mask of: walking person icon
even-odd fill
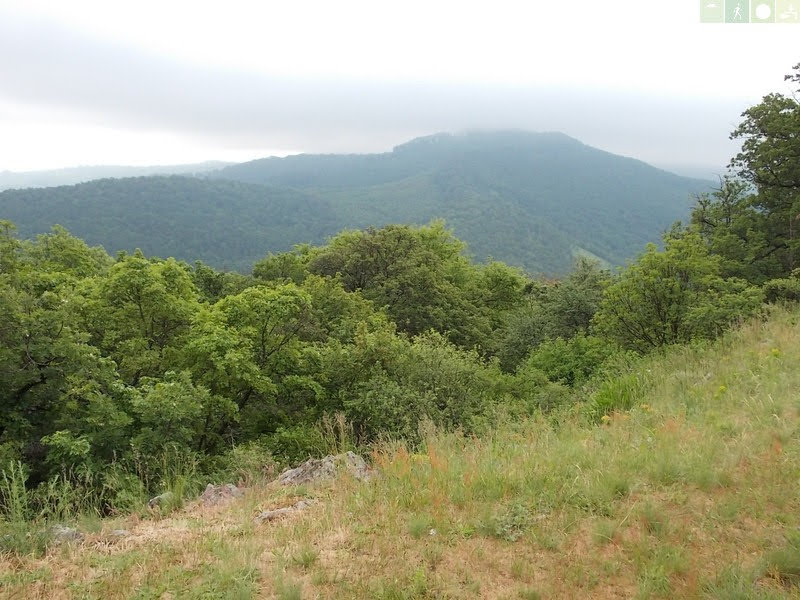
[[[751,22],[751,4],[756,4],[760,5],[759,1],[763,4],[768,1],[773,2],[774,0],[727,0],[724,4],[725,17],[724,22],[729,23],[735,23],[739,24]],[[752,10],[755,11],[755,6]]]

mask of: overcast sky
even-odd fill
[[[559,0],[511,2],[339,0],[221,1],[70,1],[0,0],[0,170],[25,170],[99,164],[172,164],[215,159],[236,161],[295,152],[383,152],[411,138],[440,131],[498,128],[562,131],[592,145],[663,166],[724,166],[737,147],[727,138],[743,110],[771,91],[790,92],[782,77],[800,60],[800,25],[777,24],[713,25],[699,23],[699,0]]]

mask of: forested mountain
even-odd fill
[[[28,171],[19,172],[5,171],[0,172],[0,190],[36,187],[48,187],[75,184],[103,178],[114,178],[156,175],[185,174],[190,175],[204,173],[221,168],[231,163],[216,161],[207,161],[199,163],[175,165],[129,166],[104,165],[72,167],[60,169]]]
[[[622,264],[647,242],[657,240],[665,228],[688,215],[691,193],[708,189],[709,182],[676,176],[639,161],[595,149],[563,134],[504,131],[431,135],[397,147],[391,153],[367,155],[303,155],[258,160],[226,167],[214,175],[255,183],[294,187],[314,192],[332,200],[338,213],[348,215],[345,226],[381,225],[392,222],[424,222],[437,217],[443,218],[469,246],[476,258],[492,257],[544,273],[565,272],[575,254],[587,251],[612,264]]]
[[[0,217],[18,223],[20,232],[24,237],[47,231],[55,224],[60,224],[94,245],[101,245],[110,252],[139,248],[151,255],[203,261],[225,269],[247,270],[269,250],[288,249],[298,242],[321,241],[337,228],[336,216],[327,201],[299,191],[221,180],[211,181],[179,176],[155,176],[123,179],[105,179],[72,186],[38,189],[10,190],[0,193]]]
[[[495,132],[454,135],[440,134],[417,139],[380,155],[305,155],[264,159],[226,167],[202,179],[154,177],[95,182],[74,187],[0,192],[0,218],[14,220],[23,236],[44,232],[57,223],[93,244],[101,244],[109,251],[139,247],[151,254],[203,260],[219,267],[245,269],[267,252],[286,250],[297,243],[318,243],[340,230],[398,223],[422,224],[441,217],[467,245],[478,261],[490,256],[536,273],[557,274],[568,271],[576,255],[592,255],[610,264],[622,264],[675,222],[688,216],[691,194],[705,191],[710,182],[681,177],[634,160],[595,149],[565,135],[556,133]]]

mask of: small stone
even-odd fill
[[[109,534],[112,537],[116,537],[120,538],[129,536],[130,534],[131,533],[127,530],[123,529],[117,529],[110,531]]]
[[[54,541],[58,543],[73,542],[78,542],[84,539],[84,534],[78,531],[77,529],[68,527],[63,525],[54,525],[51,529],[51,534]]]
[[[215,505],[221,502],[235,498],[239,498],[244,495],[244,491],[239,488],[234,484],[216,485],[209,483],[200,498],[205,505]]]
[[[296,511],[291,507],[285,507],[281,508],[272,510],[264,511],[257,516],[256,519],[257,522],[272,521],[278,518],[289,514]]]
[[[161,506],[172,501],[174,497],[173,493],[169,491],[154,497],[149,500],[148,505],[151,508],[153,508]]]
[[[244,496],[244,491],[233,484],[230,483],[225,486],[229,494],[233,497],[239,498]]]
[[[429,536],[436,536],[437,534],[437,530],[433,528],[429,530]]]
[[[277,519],[305,509],[316,503],[316,501],[312,499],[304,499],[297,502],[292,506],[264,511],[255,518],[255,523],[260,523],[265,521],[269,522]]]

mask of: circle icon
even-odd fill
[[[762,3],[757,6],[755,10],[755,16],[760,20],[765,20],[770,18],[772,11],[769,5],[765,3]]]

